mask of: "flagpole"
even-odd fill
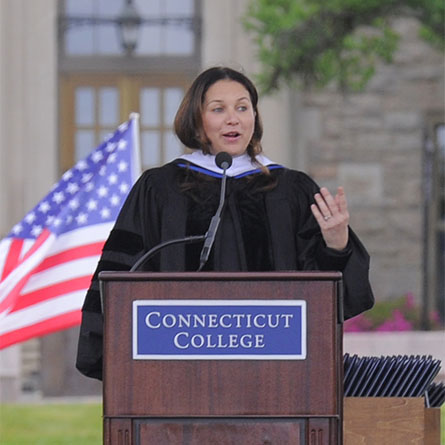
[[[131,112],[128,119],[133,120],[134,125],[132,127],[134,144],[133,145],[134,155],[133,160],[134,158],[133,168],[132,166],[133,180],[134,182],[138,179],[142,172],[141,161],[140,136],[140,131],[139,122],[140,114],[135,112]]]

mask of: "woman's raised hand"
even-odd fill
[[[319,192],[314,196],[316,203],[311,205],[311,210],[319,225],[325,242],[328,247],[337,250],[343,250],[348,245],[348,233],[349,215],[347,207],[347,203],[344,190],[342,186],[338,187],[337,193],[334,198],[326,187],[322,187]]]

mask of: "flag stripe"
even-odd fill
[[[21,310],[28,307],[41,302],[52,299],[63,294],[79,290],[84,290],[89,287],[91,280],[91,274],[69,280],[49,286],[44,287],[36,291],[21,295],[13,310],[10,313]]]
[[[40,251],[34,255],[28,256],[27,260],[22,261],[7,277],[7,278],[0,283],[0,313],[6,311],[9,307],[13,307],[20,292],[30,277],[34,268],[41,262],[41,255],[45,256],[52,243],[56,238],[55,235],[51,235],[50,232],[46,231],[49,235],[42,233],[39,239],[45,239],[46,245],[40,243]]]
[[[24,239],[24,243],[22,249],[20,260],[21,262],[23,259],[23,258],[26,254],[32,247],[34,245],[35,241],[34,239]]]
[[[9,253],[10,246],[12,242],[11,238],[7,237],[0,241],[0,276],[1,276],[7,257]],[[2,278],[0,278],[0,283],[2,280]]]
[[[4,265],[2,275],[0,281],[4,280],[9,273],[15,268],[19,261],[20,256],[24,242],[24,240],[20,239],[13,239],[11,241]]]
[[[14,330],[0,336],[0,349],[5,348],[14,344],[28,340],[34,337],[45,335],[65,329],[76,326],[81,323],[81,311],[78,309],[71,312],[67,313],[30,325],[24,327],[19,330]]]
[[[35,242],[29,250],[27,251],[22,260],[23,261],[25,260],[34,254],[46,241],[51,235],[51,232],[46,229],[42,231],[41,235],[37,238]]]
[[[93,256],[79,259],[66,263],[61,264],[52,268],[33,275],[28,282],[23,288],[22,293],[28,293],[50,285],[63,282],[66,280],[80,277],[85,275],[93,270],[97,264],[99,256]]]
[[[100,254],[104,245],[104,241],[98,242],[89,244],[79,247],[75,247],[64,251],[54,255],[50,256],[43,260],[41,264],[35,269],[35,274],[63,263],[74,260],[90,256],[95,256]]]
[[[92,226],[85,227],[70,231],[70,232],[59,235],[58,242],[52,245],[48,253],[48,257],[62,252],[71,248],[84,246],[87,241],[93,240],[96,241],[102,241],[107,237],[103,235],[109,233],[113,227],[113,223],[103,223]]]
[[[16,303],[17,297],[29,278],[30,275],[28,274],[18,281],[15,286],[6,296],[1,302],[0,300],[0,314],[14,307]]]
[[[80,291],[76,291],[59,296],[50,300],[41,302],[10,314],[2,318],[0,325],[0,335],[4,335],[13,330],[25,328],[26,326],[41,322],[74,310],[80,310],[86,293],[82,290]]]

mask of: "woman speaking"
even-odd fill
[[[232,163],[225,171],[227,175],[225,198],[217,231],[207,259],[202,263],[202,243],[172,245],[163,249],[140,267],[147,271],[285,271],[341,271],[343,275],[345,318],[350,318],[371,307],[374,301],[368,275],[369,255],[350,227],[346,196],[341,186],[333,196],[325,187],[320,188],[306,173],[289,169],[272,161],[263,154],[261,143],[263,129],[258,108],[258,96],[255,86],[244,74],[226,67],[214,67],[203,72],[197,77],[184,97],[175,119],[175,132],[182,143],[193,151],[161,167],[145,171],[131,191],[105,245],[83,307],[77,362],[77,367],[84,375],[102,379],[102,318],[98,276],[101,271],[127,271],[147,252],[166,241],[205,234],[220,203],[220,193],[223,170],[214,162],[218,153],[227,153]]]

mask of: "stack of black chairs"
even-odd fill
[[[445,402],[445,387],[443,383],[434,383],[433,381],[439,372],[441,364],[440,360],[434,359],[430,356],[409,356],[405,355],[380,357],[360,357],[346,353],[344,357],[344,397],[425,397],[425,403],[427,407],[439,407]]]
[[[425,394],[426,403],[427,407],[440,407],[444,404],[445,400],[445,386],[443,382],[437,383],[432,382],[429,386]]]

